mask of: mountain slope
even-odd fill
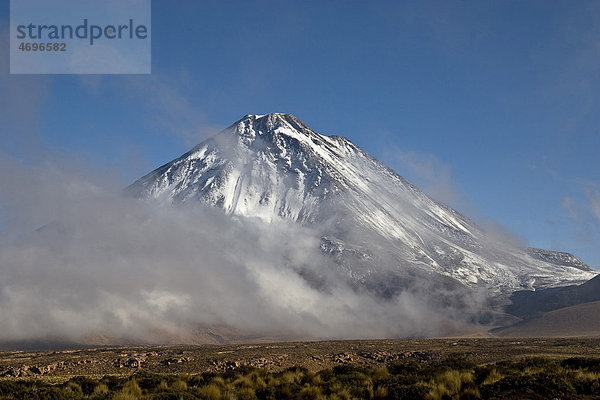
[[[530,318],[542,313],[562,308],[590,302],[600,301],[600,276],[597,276],[584,284],[555,288],[551,288],[535,291],[520,291],[516,292],[511,296],[512,304],[507,307],[506,311],[513,315],[524,318]]]
[[[406,282],[406,276],[444,276],[469,287],[483,286],[498,292],[509,292],[517,289],[551,287],[586,281],[597,275],[592,269],[572,256],[543,250],[521,248],[495,241],[470,220],[454,210],[430,198],[391,169],[368,154],[343,137],[319,135],[294,116],[287,114],[267,114],[246,116],[214,137],[203,142],[185,154],[136,181],[126,190],[135,197],[177,204],[188,204],[200,201],[222,208],[226,213],[239,216],[260,218],[267,223],[275,223],[281,219],[288,219],[316,229],[322,237],[321,250],[332,255],[341,269],[352,279],[376,288],[379,293],[396,293]],[[403,278],[396,281],[389,276]]]
[[[596,301],[558,309],[545,313],[541,314],[535,318],[529,319],[508,327],[496,329],[492,331],[493,335],[504,337],[578,337],[592,336],[597,337],[600,335],[600,301]]]

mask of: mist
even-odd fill
[[[126,197],[111,183],[63,168],[33,167],[5,161],[0,178],[0,199],[12,232],[21,231],[18,237],[4,235],[0,249],[0,318],[4,321],[0,334],[0,341],[51,339],[83,341],[98,335],[140,343],[173,341],[193,343],[193,332],[200,327],[227,326],[249,334],[283,338],[363,338],[435,336],[460,323],[449,321],[454,317],[448,309],[437,311],[415,291],[400,293],[389,299],[383,299],[344,280],[331,258],[320,251],[320,232],[283,220],[268,224],[258,219],[234,217],[201,203],[184,207],[161,204]],[[320,285],[315,285],[307,276],[319,277]]]

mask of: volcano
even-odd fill
[[[391,297],[414,282],[413,277],[418,276],[447,285],[471,288],[483,288],[491,294],[508,294],[518,290],[530,290],[577,284],[593,278],[598,273],[571,254],[527,247],[504,242],[494,237],[459,212],[431,198],[390,168],[345,138],[320,134],[291,114],[272,113],[265,115],[247,115],[213,137],[206,140],[178,158],[154,170],[128,187],[126,192],[137,198],[183,206],[200,202],[217,207],[234,218],[255,218],[272,225],[285,220],[313,228],[319,235],[321,251],[333,259],[339,271],[358,286],[366,287],[383,297]]]

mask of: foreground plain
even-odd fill
[[[109,347],[52,351],[0,351],[0,399],[249,399],[418,399],[523,398],[600,399],[600,338],[564,339],[493,339],[472,338],[464,339],[375,340],[282,343],[254,345]]]
[[[313,371],[349,364],[362,366],[381,367],[395,361],[407,359],[426,362],[439,361],[451,355],[459,355],[477,364],[489,363],[516,359],[520,357],[544,357],[552,359],[562,359],[570,357],[600,357],[600,338],[542,338],[510,339],[488,338],[381,340],[300,342],[257,344],[182,346],[105,347],[38,351],[0,351],[0,376],[7,377],[61,376],[114,374],[127,375],[142,370],[154,373],[200,373],[210,371],[222,371],[245,365],[278,371],[293,367],[301,367]]]

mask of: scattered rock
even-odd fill
[[[231,370],[238,368],[244,364],[240,361],[235,361],[215,360],[211,360],[210,363],[213,367],[213,369],[218,371]]]
[[[125,365],[130,368],[140,368],[142,367],[142,363],[146,360],[139,358],[131,358],[126,361]]]
[[[116,359],[113,365],[118,368],[125,368],[123,367],[138,369],[136,368],[141,368],[143,364],[145,361],[145,359],[140,357],[132,357],[126,360],[122,359]]]
[[[178,364],[185,363],[191,361],[191,358],[187,357],[182,357],[178,358],[172,358],[161,361],[161,364],[165,365]]]
[[[281,366],[281,359],[284,358],[280,356],[276,358],[266,358],[262,357],[257,359],[252,360],[247,364],[249,365],[258,368],[277,367]]]
[[[30,367],[25,365],[21,367],[16,367],[10,368],[6,371],[1,374],[0,376],[11,377],[21,377],[30,376],[31,374]]]
[[[331,360],[334,362],[341,363],[351,363],[354,359],[354,355],[353,355],[349,353],[339,353],[331,356]]]

